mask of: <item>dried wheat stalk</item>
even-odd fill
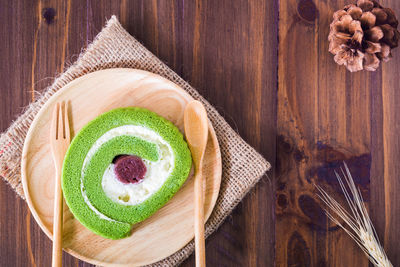
[[[393,267],[380,243],[373,225],[368,214],[366,207],[363,202],[362,196],[360,190],[356,188],[352,177],[346,163],[344,163],[345,170],[341,169],[344,180],[344,182],[340,175],[335,171],[336,176],[347,202],[349,206],[350,212],[344,209],[337,201],[327,194],[327,192],[317,185],[315,185],[319,192],[318,196],[328,207],[332,212],[332,213],[325,209],[326,214],[332,221],[338,225],[355,241],[368,257],[371,262],[376,266],[383,267]],[[339,222],[338,218],[342,219],[344,223]],[[345,182],[350,190],[346,188]],[[337,217],[331,215],[336,213]]]

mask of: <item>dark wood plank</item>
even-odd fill
[[[276,66],[277,23],[276,1],[198,1],[195,8],[185,9],[185,18],[195,17],[194,25],[186,23],[182,42],[177,42],[185,44],[185,40],[194,40],[189,42],[188,48],[183,47],[183,76],[188,80],[224,115],[234,128],[238,130],[242,137],[268,158],[273,164],[275,152],[275,127],[276,69],[268,66]],[[235,211],[229,223],[225,223],[215,235],[216,242],[207,242],[207,249],[208,263],[212,266],[224,265],[233,266],[270,266],[274,263],[273,238],[274,225],[270,219],[273,212],[273,188],[266,178],[256,188],[239,206]],[[195,265],[192,260],[190,266]]]
[[[0,77],[2,84],[0,91],[0,108],[1,112],[0,127],[0,131],[4,131],[12,120],[15,119],[17,114],[21,112],[22,108],[30,102],[31,98],[30,86],[31,76],[32,49],[34,40],[34,32],[32,27],[21,27],[21,25],[32,25],[36,24],[35,16],[31,16],[35,9],[34,2],[30,1],[22,1],[16,2],[0,1],[0,19],[1,23],[0,32],[0,50],[1,54],[0,67]],[[0,266],[18,266],[31,265],[33,258],[30,248],[31,244],[27,238],[31,232],[29,225],[30,221],[30,214],[26,204],[23,200],[19,199],[6,183],[0,181],[0,214],[2,214],[0,221]],[[23,80],[20,76],[24,76]]]
[[[277,1],[237,1],[233,3],[229,1],[100,1],[43,1],[17,1],[13,4],[3,2],[0,11],[1,33],[0,49],[6,57],[2,61],[0,76],[5,83],[1,89],[0,105],[2,117],[0,121],[1,131],[5,129],[26,104],[34,98],[33,90],[39,92],[49,85],[53,77],[75,60],[81,49],[87,45],[101,29],[106,19],[113,14],[118,15],[124,27],[196,88],[219,109],[233,127],[274,165],[275,155],[277,61]],[[274,184],[267,179],[263,179],[216,233],[207,240],[207,262],[209,266],[271,266],[274,262]],[[15,196],[5,183],[0,183],[0,212],[7,215],[0,218],[1,239],[0,266],[50,266],[51,242],[40,229],[30,214],[26,204]],[[64,253],[64,266],[91,266]],[[183,266],[194,266],[192,256]]]
[[[277,1],[197,1],[195,7],[185,7],[184,18],[195,18],[194,24],[185,22],[182,39],[178,44],[185,44],[183,50],[183,76],[222,113],[239,134],[274,164],[275,148],[275,124],[276,72],[277,60],[276,55],[277,37]],[[265,178],[256,187],[254,191],[241,203],[230,218],[207,244],[207,251],[208,263],[212,266],[269,266],[274,265],[274,251],[273,242],[274,238],[273,209],[274,197],[272,184]],[[195,261],[191,260],[189,265],[193,266]]]
[[[279,43],[279,76],[277,130],[278,134],[277,155],[276,255],[278,266],[368,266],[367,258],[348,236],[327,220],[322,209],[324,207],[316,197],[313,182],[321,185],[336,198],[344,200],[332,171],[340,169],[343,159],[347,162],[370,210],[372,220],[394,266],[400,265],[397,245],[400,234],[396,230],[400,220],[399,215],[400,207],[395,193],[400,189],[398,180],[399,138],[396,131],[400,125],[398,91],[399,55],[395,54],[394,59],[375,72],[365,72],[351,73],[333,63],[333,56],[329,54],[327,37],[333,12],[350,1],[306,1],[280,1]],[[400,11],[400,5],[394,1],[384,1],[387,5],[394,8],[398,15]]]
[[[400,257],[399,248],[400,232],[398,231],[400,224],[400,204],[398,192],[400,191],[400,167],[399,163],[400,155],[400,138],[399,134],[400,126],[400,116],[399,112],[400,108],[399,76],[400,70],[400,51],[394,50],[394,59],[383,66],[382,75],[382,130],[382,146],[379,147],[383,153],[383,160],[379,177],[383,185],[377,193],[380,197],[384,196],[384,209],[374,209],[373,218],[381,222],[380,225],[384,225],[384,230],[381,234],[386,252],[394,267],[400,265]],[[400,11],[400,2],[393,0],[387,0],[382,2],[382,4],[392,8],[399,17]]]

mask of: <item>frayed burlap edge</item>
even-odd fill
[[[95,39],[79,57],[76,62],[72,65],[62,74],[56,78],[54,82],[37,101],[29,105],[23,114],[14,121],[7,131],[0,136],[0,174],[23,199],[24,197],[20,175],[20,163],[24,140],[30,125],[43,104],[57,91],[71,81],[85,74],[103,69],[114,68],[134,68],[146,70],[160,75],[174,82],[180,86],[196,99],[200,100],[205,106],[216,133],[220,146],[223,165],[222,180],[220,192],[216,205],[211,216],[206,224],[206,237],[215,231],[227,216],[270,167],[269,163],[259,154],[239,137],[237,133],[233,130],[215,109],[193,88],[129,34],[121,25],[115,16],[112,17]],[[169,257],[149,266],[173,266],[179,264],[193,252],[195,242],[191,241],[182,249]]]

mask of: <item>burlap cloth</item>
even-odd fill
[[[215,129],[221,150],[223,166],[221,189],[216,205],[211,216],[206,224],[206,237],[218,228],[218,227],[245,195],[259,180],[270,167],[269,163],[240,137],[227,123],[223,118],[199,93],[128,33],[121,25],[114,15],[95,39],[79,57],[76,62],[60,75],[38,100],[27,107],[24,113],[15,120],[6,132],[0,135],[0,174],[23,199],[24,197],[20,175],[20,163],[24,140],[30,125],[35,116],[44,103],[58,90],[73,80],[85,74],[99,70],[111,68],[134,68],[146,70],[160,75],[174,82],[180,86],[196,99],[201,101],[205,105],[210,119]],[[184,248],[167,258],[151,266],[171,266],[179,264],[194,251],[194,242],[190,241]]]

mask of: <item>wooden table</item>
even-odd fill
[[[394,51],[394,58],[375,72],[351,73],[336,65],[328,51],[327,37],[333,12],[351,1],[283,0],[219,1],[61,1],[17,0],[0,2],[0,82],[0,130],[4,131],[11,122],[52,80],[59,73],[75,60],[81,49],[91,42],[111,15],[116,14],[126,29],[191,84],[217,108],[240,135],[266,157],[276,167],[250,193],[206,244],[208,266],[369,266],[366,257],[344,233],[326,219],[312,183],[320,184],[339,198],[339,191],[333,173],[345,159],[363,193],[378,234],[394,266],[400,266],[399,242],[400,202],[396,193],[400,191],[400,103],[399,77],[400,65],[400,49]],[[27,206],[5,183],[0,182],[0,266],[49,266],[51,261],[51,242],[40,229],[30,214]],[[90,266],[65,253],[63,266]],[[400,1],[384,0],[383,4],[391,7],[400,15]],[[182,266],[194,266],[194,260],[192,255]]]

